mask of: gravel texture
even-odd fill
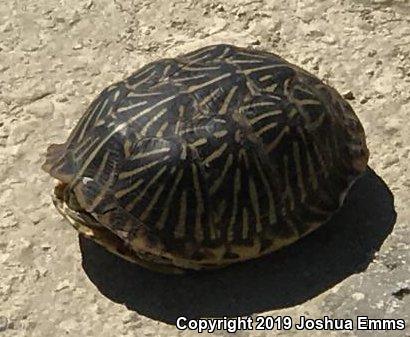
[[[410,4],[408,0],[252,0],[245,1],[103,0],[53,0],[0,1],[0,337],[109,336],[197,336],[195,331],[180,331],[174,326],[177,316],[202,317],[252,315],[288,315],[298,320],[298,316],[346,318],[364,315],[374,318],[400,318],[408,320],[405,331],[239,331],[235,336],[410,336],[410,227]],[[197,47],[222,42],[264,49],[277,53],[320,77],[343,93],[356,111],[366,130],[371,154],[369,171],[353,188],[344,207],[329,223],[299,242],[268,257],[219,271],[177,277],[157,275],[114,257],[93,243],[79,239],[74,231],[53,208],[50,197],[53,181],[40,169],[48,143],[63,142],[91,100],[108,84],[121,79],[148,62],[165,56],[170,57]],[[217,331],[214,336],[229,336],[227,331]]]

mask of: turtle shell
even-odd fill
[[[55,191],[55,204],[81,233],[87,235],[114,252],[136,262],[150,261],[155,264],[166,264],[195,269],[224,265],[260,256],[294,242],[328,220],[340,207],[350,186],[366,168],[369,154],[366,145],[363,127],[349,104],[333,89],[314,76],[274,54],[226,45],[213,45],[170,59],[162,59],[148,64],[124,80],[108,87],[93,101],[64,144],[50,146],[43,168],[60,182]]]

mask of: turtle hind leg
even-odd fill
[[[154,257],[151,259],[147,256],[146,258],[135,252],[125,245],[123,241],[109,230],[102,227],[89,227],[77,222],[74,226],[80,234],[103,247],[111,253],[149,270],[165,274],[184,274],[185,270],[177,267],[171,264],[167,264],[155,262]]]
[[[136,264],[151,271],[166,274],[185,274],[185,270],[181,268],[175,266],[171,264],[157,263],[153,258],[152,260],[147,257],[143,257],[129,248],[123,243],[121,239],[115,240],[106,240],[106,234],[98,233],[96,232],[103,232],[108,231],[104,229],[92,229],[92,235],[88,235],[82,232],[82,235],[92,240],[112,253],[128,261]],[[110,231],[109,236],[113,235]]]
[[[164,264],[155,262],[148,259],[144,259],[134,254],[129,258],[125,255],[123,255],[117,251],[117,252],[114,253],[133,263],[135,263],[142,267],[143,267],[151,271],[166,274],[176,274],[181,275],[186,273],[186,270],[183,269],[178,267],[171,264]]]
[[[62,200],[54,196],[53,201],[57,209],[69,222],[77,231],[82,236],[100,245],[113,254],[118,256],[128,261],[155,272],[167,274],[184,274],[185,270],[171,264],[169,260],[162,263],[154,261],[160,258],[150,254],[137,252],[128,247],[121,238],[111,231],[95,221],[92,221],[92,217],[88,216],[86,211],[80,212],[73,210]]]

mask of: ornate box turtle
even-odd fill
[[[107,87],[91,104],[65,143],[49,147],[44,169],[58,180],[53,197],[55,206],[81,234],[97,242],[112,252],[148,268],[165,272],[218,267],[261,256],[296,241],[328,220],[340,207],[349,188],[366,168],[369,155],[362,125],[348,103],[333,89],[314,76],[274,54],[221,44],[210,46],[170,59],[162,59],[148,64],[124,80]]]

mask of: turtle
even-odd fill
[[[123,80],[106,87],[90,104],[64,144],[49,145],[43,169],[57,180],[52,198],[57,209],[80,234],[98,243],[114,254],[152,270],[167,273],[182,273],[189,270],[206,270],[260,257],[293,243],[324,224],[340,209],[351,186],[365,172],[369,157],[364,128],[350,105],[336,90],[308,72],[271,52],[227,44],[208,45],[173,58],[163,58],[147,64]]]

